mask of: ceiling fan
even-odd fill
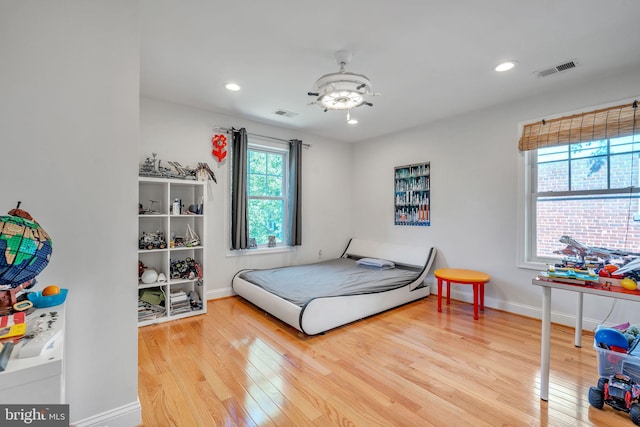
[[[370,96],[380,95],[372,92],[372,87],[370,79],[364,75],[345,71],[345,67],[351,62],[352,56],[351,52],[344,50],[340,50],[335,53],[336,61],[340,68],[339,72],[326,74],[319,78],[315,83],[312,91],[307,94],[317,98],[309,104],[319,105],[325,112],[329,110],[347,110],[347,120],[350,121],[350,110],[358,107],[362,105],[373,106],[373,104],[366,99]]]

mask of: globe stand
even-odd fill
[[[17,293],[22,288],[15,288],[7,290],[0,291],[0,315],[7,315],[12,313],[13,309],[13,305],[17,303]]]

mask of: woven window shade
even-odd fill
[[[632,103],[558,118],[527,124],[523,127],[523,131],[518,144],[519,150],[524,151],[540,148],[606,139],[632,135],[638,131],[636,113],[638,104],[636,100]]]

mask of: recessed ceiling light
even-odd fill
[[[504,72],[512,69],[516,66],[518,62],[514,60],[508,60],[510,61],[505,61],[497,65],[494,69],[495,71],[500,72]]]
[[[353,125],[357,124],[358,122],[358,120],[354,118],[350,118],[347,122],[348,124]]]
[[[234,83],[229,83],[225,86],[227,90],[234,91],[238,91],[240,90],[240,86],[238,84]]]

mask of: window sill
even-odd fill
[[[250,249],[236,250],[227,250],[227,257],[244,256],[259,255],[279,253],[292,252],[296,252],[296,247],[292,246],[275,246],[277,247],[265,248]]]
[[[518,268],[534,270],[541,271],[546,271],[549,265],[554,265],[562,260],[561,259],[549,258],[542,258],[537,258],[525,260],[522,260],[517,266]]]
[[[517,268],[532,270],[540,271],[544,271],[548,269],[548,264],[537,262],[532,262],[528,261],[530,262],[522,262],[516,266],[519,267]]]

